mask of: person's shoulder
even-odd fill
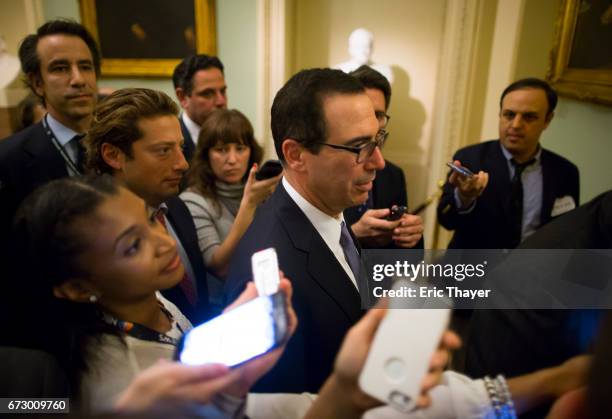
[[[578,167],[568,159],[554,152],[544,148],[542,148],[542,154],[543,164],[553,164],[558,167],[564,169],[578,172]]]
[[[33,139],[37,139],[44,134],[41,123],[37,123],[20,131],[15,133],[4,139],[0,140],[0,159],[14,158],[14,153],[18,153],[22,151],[27,142]]]
[[[201,207],[205,209],[209,209],[213,204],[213,199],[208,197],[203,196],[203,195],[192,188],[188,188],[188,189],[179,194],[179,198],[188,206],[195,205]]]

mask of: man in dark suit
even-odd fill
[[[227,107],[226,84],[224,77],[224,68],[222,63],[217,57],[200,54],[190,56],[182,60],[173,73],[173,83],[176,94],[183,111],[179,119],[184,139],[183,151],[186,159],[190,163],[195,151],[201,126],[207,116],[216,109]]]
[[[601,320],[606,311],[583,309],[579,310],[539,309],[497,309],[493,310],[475,310],[471,323],[472,332],[467,342],[466,373],[474,378],[490,374],[503,374],[507,377],[513,377],[557,365],[576,355],[590,351]],[[584,205],[552,221],[524,241],[517,249],[612,249],[612,191],[608,191]],[[562,283],[569,284],[571,280],[600,282],[604,287],[610,276],[589,275],[589,264],[598,272],[605,271],[604,266],[609,266],[609,260],[605,256],[598,258],[596,253],[587,253],[574,250],[573,257],[566,260],[557,252],[544,253],[532,264],[523,264],[525,253],[511,254],[496,270],[505,270],[524,281],[537,281],[543,276],[549,275],[552,267],[565,264],[563,279],[557,278]],[[540,418],[546,416],[548,406],[531,412],[526,418]]]
[[[343,219],[343,210],[366,201],[377,171],[383,169],[385,163],[380,151],[387,133],[380,132],[371,101],[357,80],[339,70],[313,69],[299,72],[290,79],[275,97],[272,108],[271,123],[276,151],[284,166],[284,178],[272,196],[257,210],[254,220],[239,244],[232,259],[225,291],[230,300],[239,294],[251,277],[250,258],[255,251],[270,247],[276,248],[280,267],[293,284],[293,303],[300,322],[279,364],[255,386],[257,391],[316,392],[332,369],[334,359],[345,333],[361,317],[360,291],[365,292],[357,247]]]
[[[200,323],[215,313],[208,303],[208,293],[205,268],[202,255],[199,250],[195,226],[187,208],[177,196],[182,176],[188,167],[182,151],[183,138],[177,116],[179,108],[165,93],[147,89],[122,89],[110,94],[96,110],[96,119],[84,141],[87,151],[89,169],[99,174],[110,174],[122,184],[144,200],[151,215],[152,222],[157,222],[177,241],[177,250],[185,268],[185,278],[173,288],[161,292],[170,300],[194,323]]]
[[[408,206],[407,192],[404,173],[402,169],[385,159],[385,168],[378,172],[368,199],[364,204],[346,209],[344,213],[347,223],[364,248],[423,248],[422,234],[423,230],[422,218],[417,215],[405,214],[398,221],[390,221],[386,220],[393,205]],[[391,87],[387,79],[380,73],[365,64],[349,74],[357,79],[366,88],[366,93],[372,102],[379,125],[379,129],[385,129],[390,118],[387,114],[391,96]]]
[[[53,20],[42,25],[35,34],[28,35],[20,45],[19,54],[22,69],[26,77],[26,81],[34,94],[41,98],[48,112],[40,122],[5,139],[0,141],[0,259],[3,269],[3,278],[7,279],[14,275],[20,280],[18,271],[21,264],[30,262],[20,261],[20,255],[12,255],[11,225],[16,210],[25,197],[38,187],[52,180],[80,173],[79,138],[89,128],[96,99],[96,81],[100,66],[100,56],[95,41],[85,28],[76,22],[64,20]],[[5,281],[3,294],[11,299],[0,306],[7,307],[18,303],[11,291],[7,290]]]
[[[499,139],[470,146],[459,150],[453,158],[454,162],[471,170],[476,175],[469,177],[450,171],[438,208],[438,219],[445,228],[456,231],[448,248],[514,248],[524,239],[555,217],[576,207],[579,203],[579,174],[576,166],[564,158],[541,147],[539,141],[540,136],[553,119],[557,98],[555,91],[543,80],[529,78],[514,82],[505,89],[500,100]]]

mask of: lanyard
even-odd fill
[[[167,335],[156,331],[140,324],[121,320],[107,313],[104,313],[103,318],[108,324],[117,328],[124,333],[137,339],[176,346],[178,345],[178,340]],[[177,322],[175,322],[170,312],[160,305],[161,309],[168,317],[173,325],[175,324],[181,333],[185,333]]]
[[[69,169],[72,173],[72,175],[77,176],[82,174],[77,167],[77,165],[66,151],[61,145],[59,141],[49,126],[47,120],[47,115],[45,115],[42,120],[43,127],[46,134],[61,155]]]

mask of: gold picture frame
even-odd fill
[[[556,26],[556,36],[550,56],[550,63],[546,79],[553,85],[560,95],[601,104],[612,105],[612,56],[609,52],[612,44],[612,2],[608,0],[563,0]]]
[[[114,1],[79,0],[82,23],[97,41],[102,54],[101,75],[108,77],[170,77],[174,69],[185,56],[195,53],[216,55],[216,25],[214,0],[175,0],[171,2],[164,0],[134,0],[124,1],[118,4]]]

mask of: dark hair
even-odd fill
[[[143,88],[124,88],[116,91],[107,96],[96,108],[92,125],[83,141],[86,151],[86,166],[88,171],[100,174],[105,173],[113,174],[114,169],[105,162],[102,156],[101,150],[104,143],[114,145],[129,157],[132,157],[132,144],[144,135],[138,127],[139,120],[153,117],[169,115],[178,116],[178,108],[176,104],[169,96],[162,92]]]
[[[558,99],[556,91],[545,81],[537,78],[524,78],[514,82],[505,88],[500,98],[500,110],[501,110],[504,97],[510,92],[523,89],[538,89],[543,90],[546,95],[548,106],[546,117],[549,117],[554,111],[556,107]]]
[[[49,21],[39,27],[36,33],[26,36],[20,45],[18,54],[20,59],[22,71],[26,76],[24,80],[33,92],[36,93],[28,76],[33,74],[40,77],[40,59],[37,53],[37,46],[40,39],[46,36],[60,34],[78,37],[83,40],[88,47],[92,56],[94,68],[97,76],[100,74],[100,68],[101,56],[96,42],[90,33],[82,25],[71,19],[59,19]]]
[[[322,147],[317,143],[326,140],[327,130],[323,106],[324,99],[335,94],[354,95],[364,93],[364,87],[354,78],[340,70],[326,68],[302,70],[290,78],[288,82],[279,90],[274,99],[271,111],[271,127],[277,154],[283,161],[282,144],[286,138],[291,138],[300,142],[305,148],[316,154]]]
[[[86,354],[90,338],[99,336],[103,333],[117,333],[115,329],[103,322],[96,306],[92,304],[82,304],[54,297],[53,288],[72,278],[86,276],[87,267],[78,265],[78,256],[90,245],[83,239],[81,222],[87,220],[106,199],[119,193],[119,189],[110,176],[92,178],[66,178],[52,181],[38,189],[24,201],[17,212],[13,226],[16,252],[27,262],[20,265],[20,283],[17,287],[24,316],[15,317],[24,325],[24,334],[29,334],[30,344],[54,355],[67,373],[73,386],[78,384],[82,373],[87,369]]]
[[[180,62],[174,70],[172,77],[173,84],[175,89],[182,88],[186,95],[191,95],[193,84],[193,78],[196,73],[201,70],[205,70],[211,68],[218,68],[223,74],[224,66],[218,57],[201,54],[188,56]]]
[[[250,147],[250,157],[244,179],[248,176],[248,170],[255,163],[261,163],[263,151],[255,139],[252,126],[246,117],[237,110],[218,109],[212,112],[205,120],[201,127],[196,149],[191,168],[188,175],[189,185],[194,187],[199,193],[214,200],[217,211],[220,212],[220,206],[218,200],[218,192],[215,182],[216,178],[210,164],[209,151],[218,144],[240,143]]]
[[[389,82],[386,77],[379,72],[366,65],[361,66],[348,74],[354,77],[367,89],[375,89],[380,91],[383,93],[385,101],[385,110],[389,108],[391,96],[391,87]]]
[[[17,115],[16,119],[15,132],[22,130],[34,124],[37,121],[34,121],[34,109],[38,106],[44,107],[41,98],[31,93],[19,102],[17,109]]]

